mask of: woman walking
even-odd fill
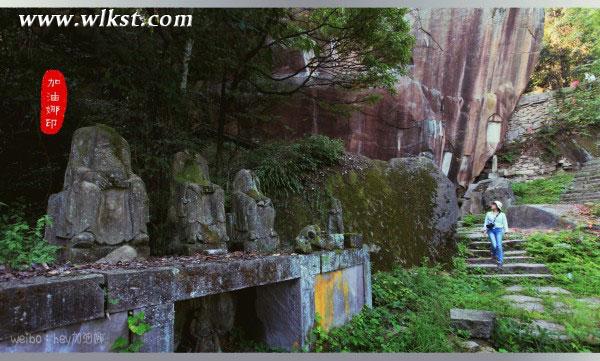
[[[496,257],[498,267],[503,266],[503,255],[502,242],[504,234],[509,231],[506,214],[502,212],[502,202],[498,201],[493,201],[490,205],[491,209],[486,215],[483,228],[483,231],[486,232],[490,240],[491,246],[492,257]]]

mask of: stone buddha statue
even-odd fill
[[[198,251],[214,250],[223,252],[227,250],[228,237],[226,231],[225,206],[224,207],[225,197],[222,188],[210,182],[208,163],[201,155],[188,151],[183,151],[175,154],[172,166],[171,198],[168,216],[174,230],[175,252],[183,254],[190,255]]]
[[[243,169],[236,174],[233,184],[232,206],[233,220],[232,232],[233,234],[233,242],[246,251],[251,252],[255,252],[266,253],[275,251],[279,246],[279,238],[274,229],[275,211],[271,200],[260,191],[260,183],[258,178],[251,170]]]
[[[97,125],[78,129],[74,132],[69,159],[65,175],[63,190],[50,196],[48,203],[48,213],[54,223],[46,228],[45,238],[51,243],[63,246],[63,257],[75,262],[92,262],[103,257],[123,245],[130,245],[137,251],[139,256],[149,255],[149,239],[146,225],[149,220],[148,200],[143,180],[132,172],[129,145],[114,129],[103,125]]]

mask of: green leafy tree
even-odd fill
[[[373,87],[391,88],[409,60],[413,39],[402,9],[139,9],[140,15],[165,14],[193,14],[193,26],[189,28],[163,27],[112,28],[102,27],[20,27],[18,14],[95,14],[99,9],[1,9],[0,16],[0,68],[8,70],[0,73],[0,107],[9,109],[0,132],[0,166],[5,173],[13,176],[0,179],[1,199],[11,205],[21,201],[28,205],[28,217],[45,211],[47,196],[61,189],[73,130],[99,122],[111,126],[127,139],[131,147],[133,168],[144,181],[150,197],[150,232],[153,250],[160,252],[164,247],[161,240],[168,238],[165,224],[172,155],[183,149],[214,152],[213,180],[225,185],[231,175],[223,174],[225,149],[252,148],[256,144],[228,130],[247,129],[275,118],[273,109],[297,97],[309,97],[323,106],[330,101],[319,99],[313,89],[325,88],[357,90]],[[62,132],[50,138],[39,133],[39,83],[46,69],[59,69],[65,74],[69,93],[68,107]],[[357,96],[355,107],[374,98]],[[132,14],[136,9],[117,9],[118,14]],[[343,107],[349,105],[332,103],[331,107]],[[23,143],[28,145],[27,153],[23,151]],[[17,200],[16,195],[24,196],[24,200]],[[305,62],[293,62],[299,57]]]
[[[557,89],[568,86],[574,80],[580,79],[584,70],[581,66],[592,62],[600,57],[600,10],[591,8],[556,8],[547,10],[545,24],[543,46],[538,64],[532,78],[530,88],[540,87],[547,89]]]

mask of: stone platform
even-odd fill
[[[251,288],[255,288],[255,311],[261,327],[262,341],[271,347],[288,350],[299,349],[306,345],[306,338],[314,324],[316,312],[321,316],[323,328],[341,326],[365,306],[371,306],[371,279],[369,255],[365,249],[347,249],[330,252],[319,252],[307,255],[287,255],[259,257],[252,259],[223,261],[140,269],[95,270],[90,274],[60,277],[40,277],[0,283],[0,352],[96,352],[109,351],[117,337],[133,340],[137,337],[127,329],[127,315],[144,311],[146,323],[150,324],[152,330],[141,337],[143,344],[141,352],[174,352],[175,303],[201,297]]]

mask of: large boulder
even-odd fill
[[[62,191],[51,195],[48,202],[48,213],[54,222],[46,228],[45,239],[52,243],[63,247],[63,257],[75,262],[93,262],[124,245],[129,245],[136,249],[137,255],[144,256],[149,254],[149,239],[146,225],[149,220],[148,199],[143,181],[131,170],[130,149],[127,141],[111,128],[103,125],[79,128],[74,133]]]
[[[361,165],[351,169],[331,170],[324,184],[317,187],[329,196],[339,199],[343,208],[343,214],[345,237],[349,237],[354,233],[361,233],[365,243],[375,252],[370,256],[375,270],[388,270],[397,266],[419,264],[424,257],[432,259],[443,259],[451,254],[455,247],[454,234],[459,211],[454,185],[430,159],[424,157],[395,159],[386,162],[361,158]],[[328,205],[326,201],[315,199],[307,199],[307,195],[275,200],[278,213],[276,228],[285,240],[294,239],[306,224],[326,224],[328,217]]]
[[[520,205],[510,207],[506,210],[507,220],[510,228],[543,228],[547,229],[560,228],[572,228],[576,226],[576,222],[569,216],[572,214],[577,214],[577,210],[574,205]]]
[[[469,186],[463,197],[463,201],[461,205],[461,216],[468,214],[480,214],[485,213],[491,202],[497,200],[502,202],[504,207],[507,208],[516,203],[516,199],[510,182],[507,178],[498,177],[483,180],[477,183],[474,183]]]

